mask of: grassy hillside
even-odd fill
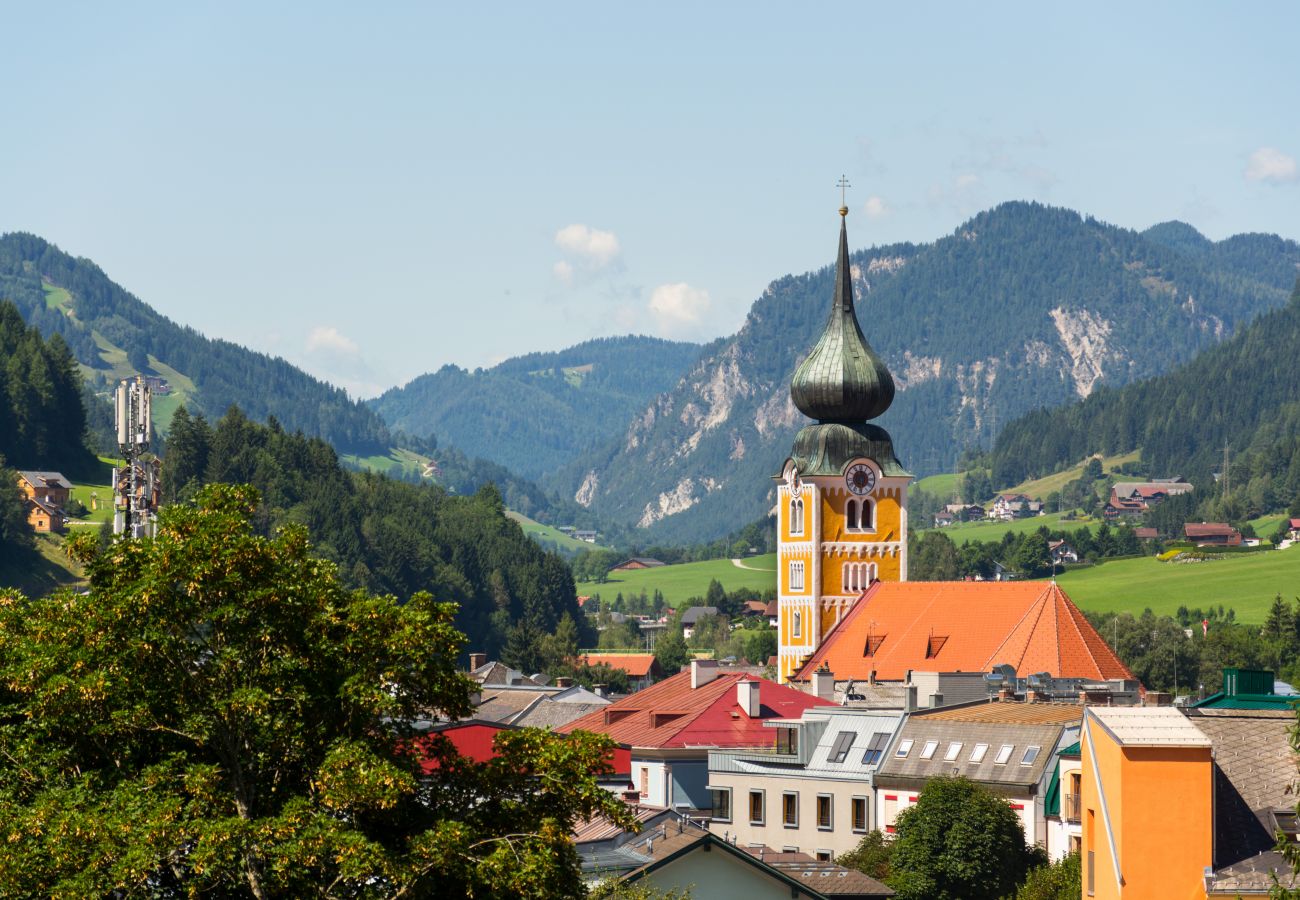
[[[776,588],[776,554],[769,554],[740,560],[745,568],[738,567],[728,559],[713,560],[624,572],[613,573],[606,583],[579,583],[576,587],[580,595],[600,594],[605,600],[612,600],[617,593],[638,594],[644,589],[648,595],[660,589],[669,605],[678,606],[692,597],[703,597],[711,580],[717,579],[727,591],[745,587],[761,591]]]
[[[70,560],[63,552],[63,538],[56,536],[43,534],[35,536],[38,556],[34,564],[28,563],[18,566],[0,562],[0,586],[17,588],[29,597],[42,596],[59,587],[68,586],[81,586],[84,582],[83,573],[78,565]]]
[[[1068,482],[1078,479],[1082,475],[1085,461],[1081,461],[1073,467],[1039,478],[1027,480],[1007,489],[1001,493],[1022,493],[1031,497],[1045,497],[1052,492],[1061,490]],[[1136,462],[1140,456],[1140,450],[1118,455],[1102,458],[1103,473],[1111,473],[1125,463]]]
[[[522,514],[508,509],[505,515],[520,524],[524,531],[531,536],[542,539],[555,545],[565,552],[577,552],[583,550],[604,549],[602,545],[590,543],[578,540],[562,532],[551,526],[542,524]]]
[[[1085,526],[1094,527],[1099,524],[1099,520],[1086,516],[1066,521],[1061,513],[1053,513],[1047,515],[1015,520],[1009,522],[995,521],[963,523],[937,529],[923,529],[923,531],[941,531],[959,546],[966,541],[998,541],[1007,533],[1020,534],[1035,531],[1044,526],[1050,529],[1073,529]]]
[[[1136,614],[1149,607],[1158,614],[1174,614],[1180,605],[1191,608],[1223,605],[1235,609],[1239,622],[1262,623],[1275,596],[1279,593],[1290,600],[1300,584],[1300,547],[1287,550],[1231,555],[1224,559],[1181,564],[1161,562],[1152,557],[1119,560],[1095,567],[1067,572],[1058,577],[1059,584],[1081,608],[1091,611],[1127,611]]]
[[[922,478],[913,485],[919,490],[947,501],[957,492],[963,473],[941,473]]]
[[[400,478],[404,473],[422,472],[426,464],[430,462],[430,457],[422,455],[413,451],[399,448],[392,448],[385,454],[376,454],[365,456],[354,454],[340,454],[340,460],[345,466]]]

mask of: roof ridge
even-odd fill
[[[1037,608],[1040,619],[1044,601],[1049,591],[1043,591],[1029,607],[994,650],[992,655],[987,659],[984,667],[986,671],[996,664],[995,660],[1000,652],[1020,630],[1022,626],[1034,613]],[[1028,651],[1029,640],[1033,634],[1037,619],[1030,627],[1029,634],[1025,641],[1025,646],[1016,664],[1017,672]]]

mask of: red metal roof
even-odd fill
[[[637,693],[557,729],[565,734],[579,729],[606,734],[615,740],[636,747],[662,748],[711,747],[743,748],[775,745],[776,731],[762,727],[765,720],[800,717],[805,709],[828,704],[809,693],[741,673],[721,673],[708,683],[692,690],[690,669],[685,670]],[[738,704],[737,685],[743,679],[759,683],[760,716],[753,718],[748,717]]]
[[[584,665],[593,666],[604,664],[616,669],[624,670],[632,678],[642,678],[654,672],[659,672],[653,653],[639,654],[611,653],[588,653],[581,656],[581,661]]]
[[[879,582],[872,586],[826,637],[795,677],[803,680],[825,662],[838,679],[867,679],[871,673],[885,681],[904,681],[908,671],[989,672],[997,664],[1010,663],[1020,672],[1047,672],[1055,677],[1103,680],[1134,677],[1055,582],[1023,582]],[[945,638],[935,653],[935,638]]]
[[[1226,536],[1230,537],[1237,532],[1232,526],[1226,523],[1193,523],[1189,522],[1184,525],[1186,536],[1190,538]]]

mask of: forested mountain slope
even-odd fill
[[[92,261],[70,256],[44,240],[31,234],[13,233],[0,236],[0,298],[12,301],[25,319],[47,335],[59,333],[85,368],[93,385],[102,390],[122,376],[136,372],[161,375],[171,381],[176,398],[215,417],[237,403],[257,420],[275,416],[286,428],[321,437],[340,449],[361,451],[386,449],[391,441],[386,426],[372,410],[347,396],[346,392],[314,378],[284,360],[253,351],[227,341],[207,338],[190,328],[177,325],[110,280]],[[164,426],[175,401],[154,404]]]
[[[1300,283],[1297,279],[1289,302],[1282,308],[1265,314],[1235,335],[1165,375],[1117,388],[1102,388],[1083,401],[1052,410],[1037,410],[1008,425],[995,443],[992,466],[994,482],[1005,484],[1059,469],[1091,453],[1111,454],[1141,448],[1143,462],[1154,476],[1180,474],[1204,486],[1213,485],[1227,447],[1230,460],[1227,505],[1218,514],[1232,520],[1292,506],[1300,500],[1300,379],[1295,372],[1300,355]]]
[[[1243,235],[1213,244],[1177,222],[1141,234],[1071,212],[1017,201],[980,214],[934,244],[881,246],[853,254],[855,289],[863,331],[891,368],[900,392],[880,423],[891,431],[902,463],[919,474],[949,469],[963,446],[991,443],[1003,424],[1036,407],[1058,405],[1087,396],[1101,385],[1121,385],[1166,371],[1221,340],[1260,313],[1284,304],[1300,260],[1300,244],[1265,235]],[[739,334],[708,349],[679,385],[643,408],[617,440],[569,467],[551,483],[607,519],[646,526],[652,539],[691,541],[713,537],[761,515],[770,503],[768,476],[779,470],[802,419],[788,398],[789,376],[822,327],[831,304],[832,269],[776,279],[754,305]],[[834,229],[827,223],[827,256],[834,247]]]
[[[674,386],[701,351],[700,345],[637,336],[591,340],[559,352],[530,354],[507,360],[490,369],[469,371],[449,365],[391,390],[370,402],[390,426],[412,435],[434,435],[468,454],[506,466],[532,480],[553,471],[620,433],[628,421],[656,395]]]

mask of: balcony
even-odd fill
[[[1079,794],[1075,793],[1067,793],[1062,795],[1062,815],[1067,823],[1076,824],[1080,823],[1081,819],[1081,798]]]

